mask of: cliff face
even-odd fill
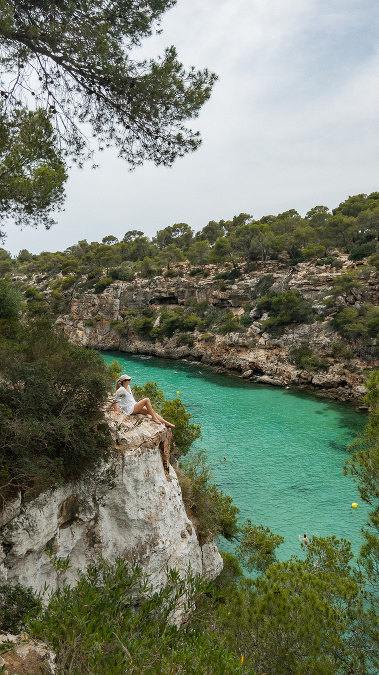
[[[339,340],[339,336],[330,327],[330,317],[337,309],[329,309],[322,301],[332,288],[331,282],[337,273],[323,271],[309,263],[301,263],[297,270],[290,273],[267,267],[245,276],[236,282],[221,284],[213,279],[196,280],[188,275],[171,280],[158,277],[150,280],[137,279],[132,282],[115,282],[98,295],[89,291],[73,293],[68,314],[59,317],[57,322],[75,343],[103,350],[116,350],[137,354],[149,354],[173,359],[188,358],[227,370],[239,372],[242,376],[253,381],[282,385],[290,384],[311,389],[317,394],[344,400],[359,400],[364,392],[362,372],[367,365],[378,367],[375,345],[363,356],[356,351],[349,363],[342,357],[330,359],[329,371],[307,371],[296,368],[289,359],[290,350],[307,344],[318,357],[330,356],[333,343]],[[149,342],[130,331],[127,336],[112,328],[112,322],[121,321],[127,309],[183,305],[192,301],[216,307],[227,307],[236,315],[241,315],[246,302],[254,303],[254,287],[269,271],[274,276],[274,284],[272,288],[281,292],[287,289],[295,290],[312,303],[315,321],[309,324],[293,324],[285,329],[282,335],[275,338],[264,332],[264,326],[260,321],[268,318],[253,307],[252,314],[253,322],[244,333],[230,333],[224,336],[212,334],[205,337],[194,331],[193,346],[176,346],[175,338]],[[376,304],[378,300],[378,282],[374,277],[366,280],[364,290],[351,291],[348,297],[337,298],[337,308],[354,306],[367,302]],[[347,262],[342,272],[349,267]]]
[[[20,499],[13,502],[0,514],[0,583],[21,584],[40,592],[47,585],[52,589],[58,588],[63,578],[75,583],[78,570],[84,570],[101,555],[110,562],[121,556],[133,562],[139,562],[156,590],[164,586],[167,567],[185,571],[190,565],[193,572],[214,579],[222,570],[222,560],[214,543],[210,542],[200,547],[194,528],[185,511],[176,474],[169,462],[170,431],[141,416],[121,419],[110,412],[109,421],[116,445],[111,460],[89,476],[42,494],[31,502],[23,504]],[[70,568],[61,569],[51,561],[55,554],[60,560],[69,557]]]

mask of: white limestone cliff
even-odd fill
[[[119,556],[140,564],[155,589],[161,588],[165,582],[167,568],[176,568],[184,573],[190,565],[192,572],[214,579],[222,570],[222,559],[214,543],[210,542],[200,547],[194,527],[185,510],[176,474],[169,461],[170,430],[141,416],[118,419],[111,413],[110,424],[115,442],[115,449],[110,460],[91,475],[41,494],[28,503],[21,503],[21,499],[16,500],[0,514],[0,583],[21,584],[40,592],[47,584],[50,589],[57,589],[65,577],[70,584],[75,582],[78,570],[85,570],[101,556],[111,562]],[[70,568],[60,570],[52,564],[52,553],[60,559],[69,558]]]

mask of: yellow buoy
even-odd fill
[[[352,507],[355,508],[357,508],[358,504],[359,503],[354,503],[356,502],[352,503]]]
[[[179,395],[179,393],[181,392],[177,391],[177,395]]]

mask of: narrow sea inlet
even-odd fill
[[[279,550],[279,558],[283,560],[294,554],[302,555],[298,535],[343,537],[351,541],[354,553],[358,554],[362,540],[361,529],[366,521],[369,507],[361,501],[355,482],[350,476],[342,476],[343,465],[348,456],[347,448],[364,426],[366,418],[347,405],[316,398],[298,391],[252,384],[237,378],[219,375],[199,364],[164,360],[115,352],[104,352],[103,357],[108,364],[115,358],[132,377],[132,384],[142,385],[149,381],[156,381],[168,400],[179,396],[192,416],[192,421],[202,426],[202,438],[195,443],[193,449],[206,449],[216,485],[232,497],[243,519],[250,518],[254,524],[261,524],[286,538]],[[353,502],[359,503],[355,510],[351,506]]]

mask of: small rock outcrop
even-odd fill
[[[109,412],[109,420],[115,444],[111,459],[90,475],[52,490],[43,493],[28,503],[16,500],[3,511],[0,532],[0,583],[21,584],[38,592],[46,585],[52,590],[58,588],[65,578],[70,584],[75,582],[78,570],[84,571],[101,556],[110,561],[120,557],[139,563],[156,591],[165,585],[167,567],[185,572],[190,565],[192,571],[212,579],[222,570],[222,559],[212,540],[200,547],[193,524],[186,514],[176,473],[169,461],[171,431],[141,416],[121,417]],[[54,564],[54,556],[61,561],[60,565]]]
[[[56,673],[55,660],[55,655],[45,644],[39,641],[29,638],[25,635],[15,635],[0,632],[0,666],[1,672],[5,675],[50,675]]]

